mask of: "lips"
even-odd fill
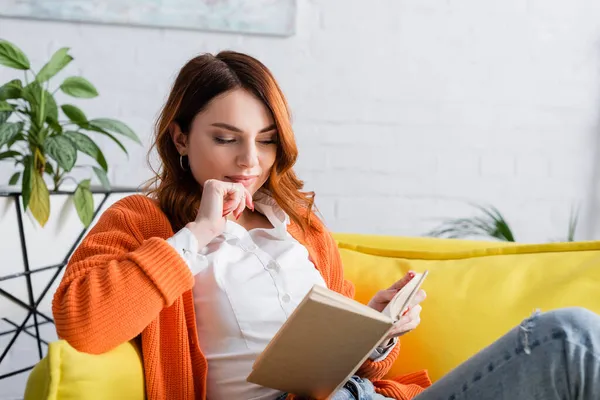
[[[225,177],[228,181],[242,184],[244,187],[248,187],[252,185],[256,180],[258,176],[244,176],[240,175],[238,176],[227,176]]]

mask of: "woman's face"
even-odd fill
[[[189,167],[196,181],[202,186],[209,179],[242,183],[252,195],[265,183],[275,162],[277,149],[277,132],[272,115],[265,105],[255,96],[243,89],[236,89],[215,97],[203,111],[194,117],[188,135],[184,135],[178,126],[173,127],[172,138],[180,154],[187,155],[189,160]]]

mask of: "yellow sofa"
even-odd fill
[[[600,242],[555,243],[538,245],[425,238],[411,238],[348,234],[335,234],[344,263],[346,277],[356,284],[356,299],[366,303],[377,290],[387,287],[410,269],[417,271],[429,270],[430,274],[424,285],[429,297],[423,304],[422,321],[418,329],[402,337],[401,355],[388,375],[393,376],[421,369],[428,369],[434,381],[527,317],[536,309],[546,311],[560,307],[581,306],[600,314]],[[24,400],[118,399],[144,399],[144,377],[139,352],[133,343],[126,343],[103,355],[90,355],[77,352],[64,341],[51,343],[47,357],[36,366],[30,375]]]

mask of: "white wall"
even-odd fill
[[[297,170],[309,187],[317,192],[317,201],[332,230],[419,236],[437,224],[440,218],[469,215],[472,211],[463,201],[490,202],[500,209],[512,224],[519,241],[544,241],[566,235],[570,207],[579,201],[584,208],[578,239],[599,238],[597,173],[599,86],[600,3],[594,0],[508,0],[504,1],[456,0],[344,0],[299,1],[297,35],[283,38],[157,29],[0,19],[0,37],[14,42],[24,50],[38,69],[56,49],[67,45],[76,59],[61,76],[79,73],[94,83],[102,95],[96,99],[76,102],[91,116],[120,118],[129,124],[143,137],[145,148],[132,146],[129,161],[109,142],[102,142],[112,166],[112,181],[121,185],[137,185],[148,176],[145,157],[153,122],[176,73],[186,60],[199,53],[231,49],[247,52],[259,58],[274,71],[291,103],[301,155]],[[0,181],[6,181],[10,175],[10,164],[0,164]],[[0,83],[13,76],[1,68]]]

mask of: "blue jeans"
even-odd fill
[[[537,313],[501,338],[459,366],[419,395],[413,400],[531,400],[585,400],[600,399],[600,316],[583,308],[567,308],[541,314]]]
[[[579,400],[600,400],[600,316],[583,308],[566,308],[545,313],[536,313],[495,342],[453,370],[419,395],[413,400]],[[378,400],[386,398],[374,392],[373,385],[369,381],[354,377],[344,387],[335,394],[332,400]],[[351,390],[358,386],[360,390]]]

